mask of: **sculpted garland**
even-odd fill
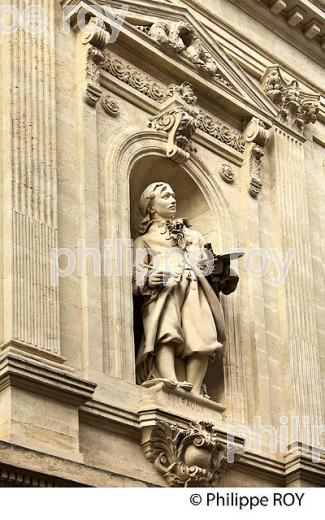
[[[193,27],[188,23],[183,21],[177,22],[160,22],[155,23],[150,26],[137,26],[137,28],[148,35],[151,39],[155,41],[158,46],[168,52],[178,54],[191,63],[200,71],[212,77],[215,81],[231,90],[235,90],[233,88],[221,72],[216,61],[210,53],[206,49]]]

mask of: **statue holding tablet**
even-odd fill
[[[204,396],[203,383],[209,361],[214,359],[218,351],[222,351],[225,338],[225,325],[223,311],[218,297],[219,293],[229,294],[237,288],[238,277],[230,266],[231,259],[241,257],[242,253],[235,253],[218,256],[213,253],[211,243],[205,246],[201,234],[187,226],[185,219],[176,219],[176,199],[172,187],[163,182],[156,182],[147,187],[140,198],[139,208],[143,217],[139,236],[134,243],[134,275],[133,280],[134,294],[142,296],[142,310],[143,334],[137,357],[137,382],[148,387],[163,380],[169,387],[180,388],[198,395]]]

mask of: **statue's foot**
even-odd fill
[[[182,381],[184,382],[179,382],[177,385],[177,387],[189,392],[193,389],[193,385],[187,381]]]
[[[200,388],[199,389],[193,388],[192,392],[191,392],[192,394],[202,398],[202,397],[206,399],[211,400],[211,398],[204,389]]]
[[[142,383],[142,386],[149,388],[154,386],[160,383],[164,384],[166,388],[170,389],[174,389],[179,388],[189,392],[193,389],[193,385],[187,381],[180,382],[175,380],[171,380],[164,378],[156,378],[149,380]]]
[[[143,386],[147,388],[150,388],[160,383],[164,383],[164,385],[168,388],[173,389],[177,388],[178,384],[178,382],[176,381],[163,378],[155,378],[144,382],[142,385]]]

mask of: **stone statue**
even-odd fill
[[[225,338],[225,325],[223,312],[218,296],[220,291],[228,294],[237,288],[238,277],[230,268],[230,255],[215,257],[210,244],[205,248],[202,236],[196,231],[189,228],[184,219],[175,219],[176,201],[173,189],[165,182],[157,182],[148,186],[141,195],[139,208],[143,218],[140,230],[140,236],[134,241],[134,269],[133,282],[134,294],[142,296],[142,309],[143,335],[137,357],[137,382],[147,387],[163,380],[171,388],[178,387],[195,394],[207,397],[203,385],[209,361],[214,359],[218,351],[222,351]]]

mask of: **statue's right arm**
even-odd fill
[[[148,284],[148,267],[147,267],[149,260],[147,248],[146,244],[142,236],[140,236],[134,240],[133,247],[133,293],[136,295],[150,295],[152,291],[151,290]]]

